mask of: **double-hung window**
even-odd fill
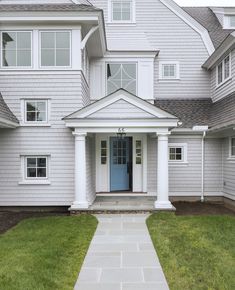
[[[132,22],[134,17],[133,8],[134,3],[132,2],[135,0],[111,0],[111,21],[114,22]]]
[[[2,31],[1,34],[1,67],[9,68],[20,67],[31,67],[32,65],[32,33],[29,31]]]
[[[165,62],[160,62],[159,65],[159,78],[165,80],[179,79],[179,62],[174,62],[169,61]]]
[[[110,94],[121,88],[122,88],[133,94],[137,95],[137,64],[135,63],[108,63],[106,68],[107,80],[107,94]]]
[[[231,56],[229,53],[217,66],[217,85],[219,85],[223,83],[231,77]]]
[[[48,121],[48,100],[25,100],[24,109],[24,123],[31,124],[40,124],[47,123]]]
[[[41,67],[69,67],[71,64],[71,32],[69,31],[41,31],[40,34],[41,38],[40,39],[40,45],[41,63]]]

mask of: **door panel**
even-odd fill
[[[130,190],[130,181],[131,169],[130,156],[131,152],[130,143],[130,138],[126,137],[127,138],[120,139],[116,137],[111,137],[110,140],[110,190],[113,191],[125,191]]]

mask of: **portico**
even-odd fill
[[[71,206],[71,210],[75,210],[88,209],[91,205],[96,197],[96,193],[108,192],[117,194],[124,191],[129,195],[140,192],[149,196],[147,176],[148,168],[147,151],[148,149],[147,138],[157,138],[157,145],[156,149],[157,153],[157,189],[156,187],[157,196],[154,205],[155,209],[162,210],[171,210],[173,207],[169,200],[168,187],[168,140],[171,130],[177,126],[177,118],[147,102],[123,90],[118,91],[64,118],[67,127],[72,128],[75,141],[75,189],[74,200]],[[128,107],[128,114],[123,108]],[[123,136],[117,133],[123,131]]]

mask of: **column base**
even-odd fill
[[[170,201],[162,202],[164,201],[156,201],[154,205],[155,209],[161,211],[175,211],[176,209],[171,203]]]
[[[88,209],[89,207],[89,206],[88,202],[75,202],[71,205],[70,210],[77,210]]]

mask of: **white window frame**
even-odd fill
[[[216,86],[217,88],[221,86],[229,80],[231,79],[231,74],[232,76],[231,72],[232,68],[231,67],[232,63],[231,62],[231,53],[230,53],[224,57],[222,61],[220,61],[216,67]],[[225,76],[225,61],[228,56],[229,58],[229,75],[226,79]],[[222,63],[222,82],[219,83],[218,80],[218,73],[219,67]]]
[[[46,154],[42,153],[43,154],[26,154],[20,155],[21,165],[21,172],[22,180],[17,184],[22,185],[28,185],[26,184],[33,185],[47,185],[51,184],[49,179],[50,177],[50,154]],[[46,177],[27,177],[27,159],[30,158],[46,158]]]
[[[63,30],[53,29],[51,30],[39,30],[39,63],[39,67],[40,69],[51,70],[56,70],[66,68],[71,68],[72,66],[72,31],[70,30]],[[42,66],[41,63],[41,34],[45,32],[55,32],[53,33],[60,32],[67,32],[69,33],[70,41],[70,50],[69,65],[67,66]],[[56,59],[56,55],[55,53],[55,57]],[[55,51],[56,53],[56,48]]]
[[[108,86],[107,69],[107,65],[110,64],[135,64],[136,68],[136,95],[138,95],[138,62],[134,61],[123,61],[119,60],[121,61],[109,61],[105,62],[105,86],[106,96],[108,93]]]
[[[117,24],[115,25],[122,24],[126,25],[131,24],[135,24],[136,22],[136,0],[127,0],[127,2],[131,2],[130,15],[130,20],[113,20],[113,3],[115,2],[119,2],[123,1],[124,2],[126,0],[108,0],[108,24]]]
[[[235,141],[235,135],[234,137],[230,137],[229,140],[229,158],[234,159],[235,161],[235,155],[232,155],[232,140],[234,139]]]
[[[51,126],[49,122],[50,116],[50,99],[46,98],[25,98],[23,99],[21,99],[21,109],[22,121],[21,126],[34,126],[38,127],[43,126]],[[46,121],[27,121],[27,102],[36,102],[34,101],[41,102],[45,102],[46,104]]]
[[[169,143],[168,146],[168,160],[170,164],[186,164],[188,163],[187,156],[187,143]],[[182,150],[182,159],[180,160],[170,160],[170,148],[181,148]]]
[[[180,65],[179,61],[160,61],[159,64],[159,78],[160,80],[169,81],[180,80]],[[166,77],[163,75],[164,69],[164,65],[175,65],[176,67],[176,75],[173,77]]]
[[[15,69],[13,70],[28,69],[32,69],[33,67],[33,34],[32,30],[2,30],[1,32],[0,43],[1,41],[0,48],[1,61],[0,59],[1,67],[1,69],[8,70]],[[29,66],[3,66],[2,52],[3,49],[2,44],[2,38],[3,33],[9,33],[7,32],[12,33],[26,32],[30,33],[31,39],[31,48],[30,46],[31,52],[31,65]]]

